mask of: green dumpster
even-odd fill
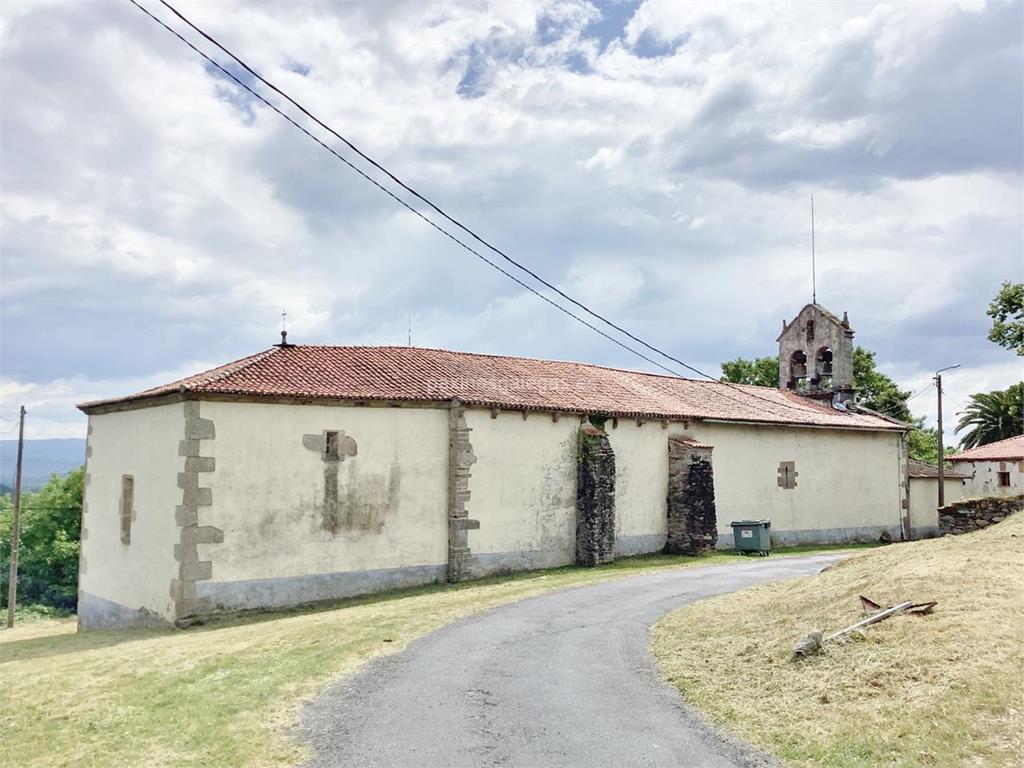
[[[732,521],[731,526],[733,531],[736,550],[741,554],[756,553],[760,556],[767,556],[770,551],[770,519],[754,520]]]

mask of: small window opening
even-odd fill
[[[325,458],[330,459],[339,459],[339,433],[336,431],[327,431],[325,437]]]
[[[778,478],[777,482],[779,487],[785,489],[793,489],[797,487],[797,478],[798,474],[796,470],[794,461],[784,461],[779,463],[778,474]]]
[[[808,320],[806,327],[806,335],[807,341],[814,341],[815,335],[814,320]]]
[[[131,544],[131,529],[134,512],[134,480],[132,475],[122,475],[120,507],[120,534],[121,542],[126,545]]]
[[[1007,471],[999,471],[998,474],[998,483],[999,487],[1009,487],[1011,483],[1010,482],[1010,473]]]

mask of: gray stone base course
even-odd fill
[[[486,576],[528,570],[533,570],[568,566],[574,564],[575,552],[571,545],[565,549],[560,549],[495,553],[476,553],[477,567],[474,576]]]
[[[351,597],[378,592],[445,581],[447,569],[445,564],[370,570],[223,582],[198,582],[197,587],[198,598],[208,598],[213,611],[226,611],[296,606],[304,604]]]
[[[892,541],[899,542],[901,535],[901,526],[897,524],[890,526],[872,526],[818,529],[782,530],[771,527],[771,542],[774,547],[814,544],[836,544],[877,542],[883,531],[888,532]],[[734,539],[731,531],[727,533],[720,533],[717,544],[717,549],[734,550]]]
[[[629,556],[661,552],[664,548],[667,538],[667,534],[652,534],[648,535],[633,535],[616,537],[615,544],[615,556]]]
[[[87,631],[107,629],[119,629],[136,627],[149,628],[168,628],[174,625],[170,620],[144,608],[131,608],[92,594],[80,591],[78,601],[78,626],[80,631]]]

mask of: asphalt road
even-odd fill
[[[403,652],[371,662],[361,673],[341,680],[305,708],[301,730],[315,751],[307,766],[414,768],[497,766],[540,768],[551,766],[698,766],[702,768],[774,765],[768,758],[712,729],[682,703],[677,691],[659,680],[649,646],[649,627],[667,612],[697,600],[763,582],[814,573],[840,557],[832,554],[793,558],[752,559],[737,564],[656,572],[535,597],[457,622],[419,640]]]

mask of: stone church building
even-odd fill
[[[617,556],[660,551],[692,553],[731,542],[730,520],[770,518],[775,543],[832,542],[911,537],[920,523],[909,518],[904,424],[853,407],[852,332],[847,321],[809,304],[780,335],[780,389],[733,385],[582,364],[407,347],[280,345],[198,375],[136,394],[79,406],[89,415],[79,603],[80,628],[186,623],[211,612],[300,604],[392,588],[524,569],[607,562]]]

